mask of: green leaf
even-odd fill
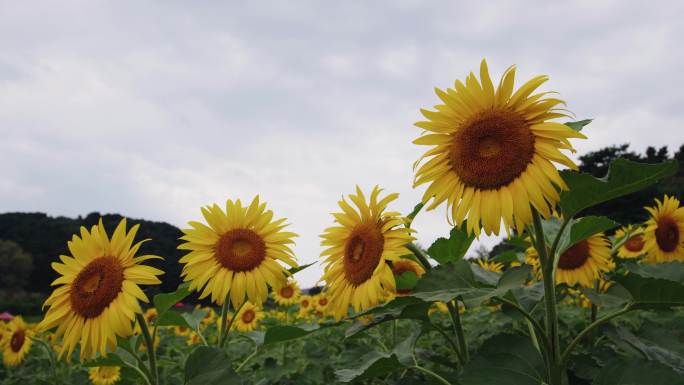
[[[586,119],[584,120],[572,122],[568,122],[564,123],[565,125],[570,127],[571,128],[576,131],[581,131],[586,125],[590,124],[593,120],[594,119]]]
[[[506,263],[517,262],[522,262],[524,259],[524,253],[519,251],[512,250],[508,250],[498,254],[492,258],[489,259],[490,262]]]
[[[180,284],[175,292],[158,294],[153,297],[153,302],[159,316],[160,316],[167,311],[177,303],[185,298],[190,294],[188,282]]]
[[[604,334],[619,346],[627,347],[628,351],[634,349],[638,351],[637,357],[644,357],[651,361],[656,361],[673,369],[684,373],[684,357],[676,352],[642,339],[638,337],[630,331],[623,327],[608,327],[604,329]]]
[[[474,277],[477,282],[484,285],[489,286],[496,286],[502,274],[483,269],[482,267],[475,263],[471,263],[471,268]]]
[[[633,308],[667,308],[675,306],[684,306],[684,285],[674,281],[664,279],[643,277],[635,273],[630,273],[626,275],[617,275],[612,278],[628,292]]]
[[[594,380],[592,385],[680,385],[684,384],[684,376],[665,365],[653,361],[649,361],[633,358],[616,358],[605,366]]]
[[[556,255],[560,256],[571,247],[581,241],[594,235],[616,227],[620,224],[606,217],[592,216],[588,216],[577,219],[570,220],[561,237],[556,251]]]
[[[674,175],[678,167],[677,162],[673,161],[657,164],[648,164],[635,162],[622,159],[617,159],[610,164],[608,174],[603,178],[596,178],[588,174],[569,171],[561,171],[561,175],[570,189],[561,193],[560,205],[565,218],[570,218],[585,209],[606,201],[614,199],[643,189],[655,183],[664,178]]]
[[[524,284],[530,272],[530,266],[526,265],[507,270],[501,277],[495,288],[489,287],[481,287],[475,278],[471,264],[464,260],[439,266],[427,272],[419,281],[411,296],[429,302],[438,301],[447,302],[459,297],[465,303],[467,307],[476,306],[493,297],[503,295],[509,291]]]
[[[411,271],[407,271],[395,277],[396,283],[396,290],[410,290],[414,288],[418,282],[418,278],[417,274]]]
[[[410,319],[424,321],[428,321],[428,311],[431,303],[409,296],[398,297],[391,301],[382,305],[360,313],[353,317],[369,315],[375,316],[372,321],[366,323],[357,321],[345,331],[345,337],[349,338],[356,335],[361,332],[385,322],[397,319]]]
[[[308,264],[290,268],[291,269],[288,269],[289,274],[291,274],[292,275],[305,269],[316,264],[318,262],[314,262],[309,264]]]
[[[176,326],[185,327],[191,329],[193,328],[184,317],[182,313],[175,311],[168,311],[157,317],[156,322],[156,326]]]
[[[413,220],[418,214],[422,209],[424,206],[424,202],[423,204],[422,202],[415,205],[413,210],[412,211],[407,217],[407,218],[409,221],[409,226],[410,228],[410,224]]]
[[[359,381],[384,375],[388,373],[395,372],[399,369],[406,366],[412,365],[414,347],[417,340],[423,332],[420,328],[413,331],[411,335],[400,343],[390,352],[384,352],[372,351],[362,356],[358,361],[354,363],[352,368],[338,369],[335,373],[339,381],[344,383],[354,381]]]
[[[637,275],[647,278],[652,278],[663,279],[684,284],[684,263],[675,261],[661,264],[647,264],[629,265],[628,270]]]
[[[240,377],[233,371],[230,361],[225,351],[214,347],[203,346],[199,346],[191,352],[186,361],[185,368],[185,377],[186,385],[225,385],[240,384]]]
[[[201,322],[208,312],[205,310],[200,309],[196,309],[191,313],[182,313],[182,317],[191,328],[196,331],[198,330]]]
[[[531,343],[529,337],[509,334],[498,334],[485,342],[471,361],[464,366],[463,372],[459,380],[459,385],[488,385],[492,384],[503,385],[538,385],[545,382],[545,372],[543,360],[539,353]]]
[[[288,325],[279,325],[273,326],[266,330],[264,338],[264,345],[269,345],[285,341],[301,338],[321,329],[321,327],[317,324],[307,324],[298,326]]]
[[[82,364],[87,367],[112,366],[125,366],[126,362],[122,359],[120,355],[114,352],[109,354],[105,357],[101,356],[93,360],[88,361]]]
[[[445,264],[451,262],[455,262],[460,260],[464,257],[475,237],[473,234],[469,236],[465,230],[465,225],[460,227],[454,227],[450,232],[450,236],[448,239],[444,238],[439,238],[429,247],[427,251],[430,256],[441,264]]]

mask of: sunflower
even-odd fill
[[[425,271],[421,265],[414,261],[410,259],[403,258],[392,262],[392,272],[396,278],[397,277],[405,273],[412,273],[419,277],[425,274]],[[396,294],[401,295],[406,295],[410,293],[412,289],[404,288],[402,289],[396,289]]]
[[[0,321],[0,351],[2,350],[7,342],[8,338],[6,338],[6,335],[7,327],[4,321]]]
[[[645,252],[645,244],[643,234],[643,228],[631,225],[616,230],[615,237],[616,240],[622,239],[629,234],[629,239],[626,240],[618,250],[618,257],[625,259],[633,259],[642,256]]]
[[[30,337],[34,334],[33,333],[23,320],[21,316],[16,316],[6,327],[4,334],[3,340],[5,340],[2,352],[3,358],[3,363],[7,366],[15,366],[21,363],[32,346],[32,341]]]
[[[561,254],[559,258],[555,275],[556,284],[566,283],[569,287],[578,284],[584,287],[595,287],[595,280],[601,278],[603,273],[612,270],[615,266],[611,258],[610,241],[601,233],[592,236],[575,244]],[[537,252],[533,247],[529,247],[526,253],[526,263],[532,265],[537,279],[541,278],[541,271]]]
[[[299,301],[299,309],[298,316],[302,318],[308,318],[308,316],[311,312],[311,311],[314,307],[313,303],[313,299],[314,298],[309,295],[301,295]]]
[[[176,336],[183,337],[190,335],[190,333],[193,331],[190,328],[182,326],[174,326],[173,329],[173,331]]]
[[[89,377],[94,385],[111,385],[119,381],[120,377],[120,367],[116,366],[102,366],[98,367],[93,367],[89,369]]]
[[[486,260],[480,259],[478,259],[477,262],[480,267],[485,270],[488,271],[496,273],[502,273],[504,265],[498,262],[491,262]]]
[[[374,306],[381,301],[386,291],[395,291],[396,284],[391,268],[385,261],[397,261],[402,255],[411,254],[405,245],[414,239],[410,234],[411,230],[403,226],[405,219],[396,212],[385,212],[387,205],[399,197],[397,193],[390,194],[380,200],[379,195],[381,191],[377,186],[373,189],[367,202],[362,190],[357,186],[355,195],[350,193],[349,198],[356,206],[356,210],[343,198],[338,203],[343,212],[332,213],[339,226],[327,228],[322,236],[322,245],[327,247],[320,256],[326,256],[323,279],[327,282],[332,309],[331,313],[338,319],[347,315],[350,304],[357,312]]]
[[[286,282],[287,272],[279,260],[292,267],[296,266],[293,252],[289,245],[294,243],[295,233],[284,231],[286,218],[273,220],[273,212],[266,209],[266,203],[260,203],[257,195],[248,207],[243,207],[239,199],[235,201],[227,200],[225,211],[216,204],[202,208],[203,215],[209,226],[192,221],[188,224],[193,228],[183,230],[185,235],[180,238],[186,242],[180,245],[178,249],[189,250],[188,254],[181,258],[180,262],[184,264],[182,275],[185,281],[190,281],[190,290],[201,291],[200,300],[210,295],[213,302],[222,305],[229,294],[233,307],[238,308],[248,298],[251,303],[262,304],[268,296],[268,286],[275,288],[280,287]]]
[[[80,237],[76,235],[68,243],[68,248],[73,256],[60,256],[61,263],[56,262],[51,265],[60,275],[51,285],[59,285],[43,305],[51,307],[37,328],[42,331],[57,327],[56,333],[63,338],[63,346],[59,354],[60,358],[66,353],[69,358],[80,340],[80,360],[94,358],[97,352],[106,356],[106,348],[116,346],[116,336],[126,336],[132,333],[131,322],[135,320],[135,313],[143,313],[138,300],[148,302],[148,299],[138,285],[144,284],[149,285],[161,283],[156,276],[163,274],[162,270],[139,264],[145,260],[162,257],[151,255],[135,256],[143,241],[133,244],[139,225],[133,226],[130,231],[126,231],[126,219],[121,219],[110,240],[101,220],[89,231],[83,226],[80,230]]]
[[[150,308],[145,311],[144,316],[145,320],[148,324],[152,324],[155,320],[158,315],[158,313],[156,309],[154,308]]]
[[[265,313],[256,306],[250,302],[246,302],[242,307],[236,316],[236,319],[234,323],[238,331],[243,332],[248,332],[252,331],[256,329],[259,321],[265,317]]]
[[[201,343],[202,341],[198,333],[194,332],[192,332],[189,336],[186,341],[186,344],[189,346]]]
[[[313,306],[315,311],[319,312],[324,313],[327,311],[329,303],[329,299],[327,293],[325,292],[321,292],[313,297]]]
[[[568,189],[552,162],[577,170],[575,163],[558,150],[573,150],[568,138],[586,138],[582,134],[563,124],[548,120],[568,116],[555,107],[566,104],[561,99],[547,97],[550,93],[531,93],[549,79],[545,75],[534,77],[513,93],[515,67],[511,66],[505,71],[497,89],[493,86],[485,59],[480,68],[480,82],[471,71],[464,84],[457,80],[453,89],[435,91],[444,104],[434,106],[437,111],[421,110],[427,121],[416,122],[416,126],[428,133],[415,140],[414,144],[433,146],[414,164],[414,168],[423,163],[416,171],[414,186],[430,183],[422,198],[423,204],[434,198],[432,204],[426,209],[431,210],[446,201],[449,207],[451,223],[459,224],[467,217],[467,231],[479,236],[481,225],[487,234],[499,234],[501,219],[507,232],[512,228],[520,230],[532,221],[530,204],[546,217],[551,216],[551,211],[559,199],[558,189]]]
[[[680,207],[680,203],[678,199],[665,195],[662,202],[656,199],[656,207],[646,207],[651,217],[646,223],[646,227],[644,234],[645,248],[648,254],[647,260],[654,263],[659,263],[668,262],[676,260],[684,261],[684,207]]]
[[[274,290],[274,297],[277,304],[284,306],[290,306],[295,304],[298,302],[301,291],[296,281],[289,279],[287,283],[276,290]]]
[[[216,312],[210,307],[208,307],[203,309],[207,312],[206,314],[203,318],[201,322],[201,324],[205,327],[206,327],[211,324],[216,320],[217,316]]]

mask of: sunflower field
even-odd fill
[[[617,159],[603,179],[579,172],[567,153],[575,152],[571,141],[590,138],[589,120],[574,121],[556,92],[535,92],[549,77],[540,75],[515,88],[515,65],[507,69],[496,86],[483,59],[478,76],[472,73],[446,90],[436,89],[439,105],[420,111],[426,119],[415,124],[422,131],[413,144],[426,146],[424,155],[414,163],[414,188],[424,188],[424,196],[411,212],[400,212],[392,205],[399,195],[376,186],[367,190],[357,187],[338,202],[328,228],[321,230],[322,291],[305,293],[291,276],[311,265],[300,265],[293,249],[296,225],[277,215],[258,196],[246,200],[234,199],[202,207],[179,241],[182,284],[173,292],[150,295],[145,290],[159,284],[163,271],[152,265],[164,256],[141,254],[140,246],[152,240],[136,237],[139,228],[122,220],[115,229],[106,229],[102,222],[65,239],[70,254],[57,256],[51,266],[59,275],[45,304],[42,319],[28,321],[20,315],[0,323],[1,384],[134,384],[157,385],[242,384],[440,384],[445,385],[684,384],[684,210],[676,196],[654,196],[646,223],[618,223],[609,217],[584,215],[589,208],[643,190],[677,173],[677,162],[649,164]],[[417,244],[412,220],[423,211],[445,209],[444,235],[425,248]],[[483,234],[505,236],[505,251],[492,257],[464,258],[473,241]],[[193,297],[211,302],[213,306],[189,306],[182,303]]]

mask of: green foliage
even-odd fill
[[[474,239],[474,235],[468,235],[465,230],[465,226],[461,226],[452,228],[449,238],[437,238],[428,249],[428,253],[432,258],[436,260],[441,264],[445,264],[451,262],[455,262],[463,258],[468,250]]]
[[[225,351],[214,347],[200,346],[193,350],[187,359],[185,366],[185,380],[187,385],[222,385],[235,384],[240,382],[239,376],[234,371],[232,367],[231,362]]]
[[[33,270],[33,259],[31,255],[23,250],[17,243],[13,241],[0,239],[0,270],[3,274],[0,274],[0,288],[7,288],[11,290],[18,290],[23,288],[27,285],[30,275]]]

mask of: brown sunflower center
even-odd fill
[[[524,171],[530,163],[534,154],[534,148],[535,138],[527,123],[521,115],[515,112],[506,110],[490,110],[477,115],[465,123],[454,135],[450,153],[450,161],[452,169],[467,186],[483,189],[496,189],[513,181]]]
[[[589,245],[586,240],[582,240],[565,251],[560,257],[558,263],[558,268],[565,270],[571,270],[576,269],[583,266],[589,257]]]
[[[407,272],[412,272],[416,274],[418,274],[418,272],[412,264],[410,263],[405,262],[401,261],[398,261],[393,263],[393,265],[392,270],[395,275],[400,275]]]
[[[642,236],[640,235],[636,235],[627,240],[624,245],[627,250],[633,252],[638,252],[642,250],[644,246],[644,242]]]
[[[216,246],[216,258],[221,265],[230,270],[238,272],[250,271],[260,265],[265,258],[266,254],[266,246],[264,241],[256,232],[246,229],[233,229],[221,236]]]
[[[306,300],[302,300],[300,304],[302,308],[308,308],[310,304],[308,300],[304,299]]]
[[[13,333],[9,343],[12,350],[12,351],[16,353],[20,351],[24,344],[25,340],[25,330],[21,329],[19,329]]]
[[[658,225],[655,234],[657,243],[661,250],[665,252],[672,252],[677,248],[680,238],[679,229],[675,221],[668,217],[663,217],[658,221]]]
[[[323,307],[327,305],[328,303],[328,299],[326,298],[320,298],[318,302],[319,306],[323,306]]]
[[[359,224],[352,232],[346,243],[344,253],[344,265],[346,280],[357,286],[371,278],[375,269],[380,261],[382,255],[384,243],[384,238],[380,230],[377,226],[370,224]]]
[[[280,289],[280,296],[284,298],[291,298],[294,294],[294,289],[290,286],[286,286]]]
[[[251,309],[249,309],[244,312],[243,313],[241,318],[244,323],[250,323],[255,319],[256,315],[255,311]]]
[[[94,259],[79,272],[72,284],[70,292],[70,299],[71,305],[75,312],[85,318],[93,318],[99,316],[121,292],[124,278],[123,267],[117,258],[112,256],[105,256]]]

